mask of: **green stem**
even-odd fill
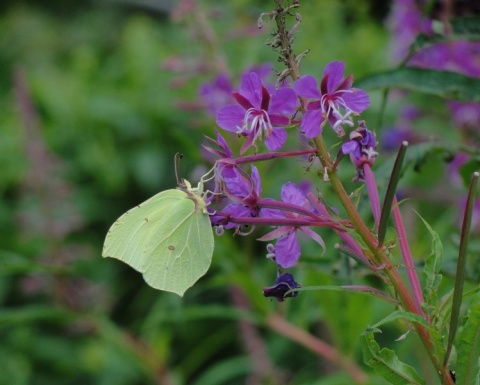
[[[405,310],[418,314],[418,310],[415,302],[401,278],[396,268],[385,253],[378,241],[369,230],[357,211],[344,188],[342,183],[337,174],[332,160],[322,137],[318,136],[314,140],[321,163],[324,168],[326,173],[329,178],[333,188],[341,202],[349,217],[355,230],[362,238],[373,255],[373,259],[371,263],[376,266],[385,266],[385,273],[391,282],[397,293],[401,303]],[[282,53],[280,61],[286,65],[293,80],[298,80],[300,76],[298,64],[292,50],[290,37],[286,29],[285,14],[282,0],[274,0],[276,5],[275,10],[275,21],[278,29],[276,34],[279,39]],[[444,385],[455,385],[447,368],[444,367],[437,357],[434,356],[429,334],[428,330],[418,323],[413,324],[426,349],[434,366]],[[303,98],[299,98],[301,103],[300,111],[305,111],[306,102]]]
[[[333,163],[322,137],[319,136],[313,139],[318,152],[319,158],[328,175],[328,178],[335,192],[351,221],[352,225],[355,230],[361,237],[373,256],[372,264],[376,266],[385,266],[384,270],[400,300],[402,306],[406,311],[424,316],[420,314],[413,298],[402,279],[397,269],[383,249],[378,247],[378,241],[368,228],[362,219],[346,191],[335,169],[332,167]],[[417,322],[413,324],[438,373],[444,385],[454,385],[448,370],[442,364],[439,358],[435,357],[433,346],[430,340],[430,335],[427,329]]]

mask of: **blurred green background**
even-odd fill
[[[364,366],[357,336],[367,327],[392,310],[391,306],[369,297],[332,292],[306,292],[282,304],[262,297],[262,288],[273,284],[276,274],[273,264],[265,258],[265,246],[252,237],[217,237],[212,269],[182,298],[150,289],[139,274],[117,260],[101,259],[102,244],[108,228],[123,212],[162,190],[174,187],[173,155],[182,152],[181,173],[194,184],[210,165],[203,160],[200,145],[204,135],[214,136],[215,120],[204,112],[197,94],[198,87],[219,73],[218,56],[227,64],[235,80],[246,67],[268,62],[281,71],[276,54],[265,45],[273,28],[266,20],[263,32],[255,28],[259,14],[271,10],[273,1],[235,0],[227,2],[204,1],[35,1],[3,1],[0,7],[0,314],[0,384],[95,384],[108,385],[153,384],[180,385],[261,384],[340,385],[353,383],[347,372],[277,331],[267,321],[272,314],[280,314],[292,323],[333,345],[367,374],[367,384],[385,384]],[[296,52],[312,49],[302,63],[303,72],[319,76],[327,62],[342,59],[357,78],[390,67],[386,23],[389,1],[323,0],[319,2],[300,2],[303,21],[296,35]],[[357,282],[382,287],[366,270],[352,272],[349,264],[332,249],[337,237],[323,231],[328,248],[324,256],[313,244],[304,243],[301,263],[294,269],[296,280],[305,285],[329,285]],[[321,190],[321,182],[298,161],[262,164],[264,196],[279,197],[280,186],[288,180],[297,183],[310,179]],[[415,365],[434,384],[424,351],[416,349],[416,337],[393,343],[403,360]],[[436,159],[425,173],[411,176],[427,185],[443,175]],[[380,110],[381,93],[371,94],[372,106],[364,117],[372,127]],[[433,210],[432,219],[448,218],[438,232],[450,232],[454,212]],[[389,328],[379,338],[386,346],[406,330]],[[431,241],[427,238],[412,245],[417,254],[428,253]],[[387,108],[386,124],[394,122],[399,106]],[[353,168],[347,168],[344,179],[350,184]],[[202,34],[210,32],[217,37],[208,42]],[[290,148],[298,148],[299,140],[289,143]],[[442,111],[436,119],[443,121]]]

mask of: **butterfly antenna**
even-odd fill
[[[179,166],[180,160],[183,156],[184,155],[180,153],[176,153],[174,159],[174,164],[175,174],[178,186],[185,186],[185,183],[183,179],[179,177]]]

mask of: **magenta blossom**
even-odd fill
[[[200,98],[203,102],[209,114],[215,116],[220,108],[226,104],[234,102],[232,95],[233,89],[228,75],[221,73],[212,80],[201,85],[199,89],[199,94]]]
[[[350,133],[350,138],[342,144],[341,151],[345,154],[349,154],[352,162],[357,167],[357,173],[355,181],[364,180],[364,173],[363,166],[367,163],[370,167],[374,165],[375,158],[379,155],[376,151],[377,143],[375,133],[367,129],[364,121],[360,121],[358,128]]]
[[[243,74],[239,92],[234,92],[233,95],[238,104],[227,105],[219,110],[217,116],[217,123],[222,129],[233,132],[246,137],[246,140],[241,150],[242,155],[250,146],[256,148],[256,141],[265,138],[265,144],[269,150],[276,150],[283,146],[287,137],[286,131],[282,128],[291,124],[291,117],[295,111],[298,101],[296,96],[292,89],[286,88],[281,88],[270,94],[256,73],[252,73]]]
[[[226,229],[236,228],[240,229],[240,225],[229,222],[229,217],[259,217],[260,209],[257,204],[257,200],[261,197],[261,182],[259,173],[257,168],[251,165],[251,177],[238,167],[220,167],[219,174],[215,177],[220,179],[215,183],[221,185],[218,190],[227,196],[231,203],[229,203],[220,211],[211,215],[211,221],[213,226],[221,226]]]
[[[350,138],[342,144],[341,151],[345,154],[350,154],[351,160],[357,168],[361,168],[366,162],[371,166],[373,166],[374,161],[378,154],[376,151],[377,142],[375,133],[367,129],[364,121],[360,121],[358,128],[350,133]]]
[[[353,75],[344,78],[345,64],[339,60],[328,64],[324,70],[322,80],[319,88],[316,80],[313,76],[307,75],[303,76],[294,83],[294,90],[299,96],[309,99],[306,112],[302,121],[301,128],[307,138],[312,138],[321,134],[323,126],[326,124],[327,119],[339,136],[343,136],[345,133],[342,127],[343,123],[353,127],[352,115],[357,115],[365,110],[370,103],[369,98],[366,92],[356,88],[352,88],[353,80]]]
[[[258,239],[266,241],[277,239],[276,246],[270,245],[266,247],[269,252],[267,256],[275,260],[277,264],[284,268],[288,268],[296,264],[300,256],[301,252],[300,245],[297,238],[298,229],[320,244],[324,249],[325,246],[322,238],[316,233],[308,227],[304,226],[282,226]],[[283,202],[289,203],[309,209],[310,205],[305,195],[301,190],[292,183],[288,182],[282,186],[281,197]],[[288,211],[282,211],[270,209],[262,209],[261,216],[275,218],[289,218],[294,219],[303,218],[300,214]]]

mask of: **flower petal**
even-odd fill
[[[345,72],[345,66],[344,62],[340,61],[335,61],[326,65],[323,74],[324,78],[328,73],[327,93],[333,93],[336,89],[338,85],[340,85],[343,80],[344,70]]]
[[[319,135],[322,131],[323,116],[321,110],[312,110],[306,112],[302,120],[301,129],[304,133],[307,138],[313,138]]]
[[[216,121],[218,126],[225,130],[233,132],[237,132],[239,127],[242,127],[245,114],[245,110],[238,105],[228,105],[218,110],[217,117]]]
[[[353,152],[358,153],[360,152],[359,147],[360,147],[357,141],[351,140],[349,140],[342,144],[341,149],[342,153],[345,154],[349,154]]]
[[[229,147],[227,142],[226,141],[220,133],[220,132],[215,129],[216,130],[214,130],[217,135],[217,141],[220,148],[224,151],[225,155],[224,157],[231,158],[232,158],[232,154],[233,154]]]
[[[228,205],[222,210],[223,213],[227,213],[228,214],[232,217],[251,217],[252,213],[251,209],[240,204],[234,203],[232,203]],[[241,226],[241,225],[234,223],[229,222],[229,223],[224,226],[227,229],[229,229]]]
[[[317,80],[312,76],[308,75],[304,75],[294,83],[294,90],[297,95],[307,98],[320,99],[321,95],[318,86]]]
[[[285,215],[283,211],[277,209],[265,208],[261,208],[259,216],[261,217],[268,218],[285,218]],[[276,201],[270,198],[265,198],[264,201],[270,201],[274,202]]]
[[[302,226],[302,227],[298,228],[307,235],[318,243],[325,251],[326,247],[322,237],[312,230],[310,228]]]
[[[271,114],[288,115],[292,115],[295,111],[298,104],[298,100],[296,94],[292,89],[288,88],[280,88],[273,94],[271,98],[270,107],[268,110],[269,115]]]
[[[368,94],[364,91],[360,89],[355,88],[351,88],[352,92],[343,94],[342,97],[347,107],[356,113],[361,113],[369,106],[370,102]]]
[[[243,74],[239,91],[241,95],[245,97],[256,109],[260,109],[261,105],[262,97],[262,83],[258,75],[253,72]]]
[[[211,115],[215,116],[218,110],[222,107],[226,105],[234,102],[231,94],[233,90],[229,77],[225,74],[219,74],[215,79],[200,86],[199,91],[199,95]]]
[[[252,165],[251,166],[251,178],[253,185],[255,193],[256,192],[258,198],[259,196],[260,198],[262,189],[261,188],[261,181],[259,172],[256,166]]]
[[[284,268],[288,268],[294,266],[298,260],[300,256],[301,252],[300,246],[296,236],[296,231],[292,231],[291,233],[286,236],[281,238],[276,242],[275,249],[275,260],[277,264]]]
[[[303,207],[305,203],[306,198],[303,192],[296,186],[290,182],[286,182],[282,187],[281,194],[281,198],[283,202],[294,204]]]
[[[239,199],[243,199],[251,194],[253,188],[250,180],[246,176],[242,175],[243,171],[237,167],[227,168],[221,170],[228,170],[228,173],[222,172],[223,181],[225,186],[224,187],[226,193]]]
[[[283,146],[285,142],[287,137],[287,133],[284,129],[280,128],[274,128],[272,132],[270,134],[265,140],[265,144],[268,149],[272,151],[277,150]]]
[[[268,241],[276,239],[281,237],[288,233],[293,232],[295,228],[288,226],[281,226],[257,239],[257,240],[262,241]]]
[[[289,118],[285,116],[274,114],[269,114],[270,121],[273,127],[281,127],[288,126],[291,122],[290,118]]]

